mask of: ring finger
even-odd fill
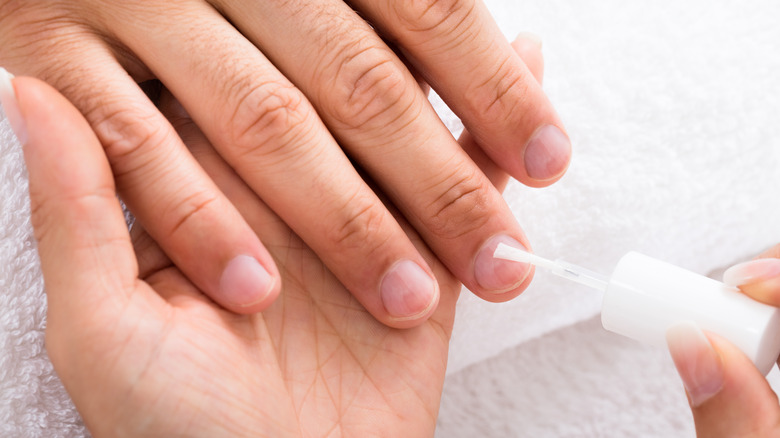
[[[500,241],[517,247],[527,247],[528,243],[500,194],[449,133],[436,114],[412,75],[403,63],[366,22],[340,0],[317,1],[309,0],[282,7],[273,2],[217,1],[218,7],[309,98],[323,120],[349,154],[360,163],[385,191],[449,269],[471,290],[492,301],[501,301],[515,297],[530,280],[527,266],[495,262],[491,252]],[[301,21],[313,24],[304,29],[297,25]]]

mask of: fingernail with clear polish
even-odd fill
[[[723,276],[723,282],[731,286],[739,286],[758,283],[780,277],[780,259],[772,258],[766,258],[762,259],[758,259],[738,264],[726,270]]]
[[[397,320],[410,320],[415,319],[427,313],[437,300],[438,290],[437,282],[424,270],[416,263],[410,260],[404,260],[395,264],[385,275],[380,286],[380,295],[384,306],[391,317]]]
[[[535,180],[543,181],[553,179],[563,174],[568,166],[571,155],[571,144],[569,138],[557,127],[553,125],[547,125],[538,129],[534,134],[524,150],[524,161],[527,173],[529,177]]]
[[[499,243],[503,243],[511,247],[528,251],[523,245],[513,238],[506,235],[499,235],[491,238],[484,244],[475,257],[474,270],[475,279],[480,286],[487,291],[494,293],[503,293],[516,289],[527,277],[531,268],[528,264],[520,263],[494,258],[494,252]]]
[[[0,67],[0,104],[6,117],[8,120],[17,138],[22,145],[26,144],[28,138],[27,133],[26,124],[20,112],[16,95],[12,82],[14,76],[2,67]]]
[[[684,322],[671,327],[666,334],[667,344],[679,374],[688,393],[691,405],[696,408],[701,405],[718,393],[722,389],[724,377],[722,363],[719,356],[705,335],[698,326],[690,322]]]
[[[239,307],[248,307],[261,302],[268,296],[274,286],[275,280],[268,272],[254,257],[246,255],[239,255],[229,262],[223,272],[219,286],[222,299],[226,302]]]

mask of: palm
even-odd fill
[[[281,297],[261,315],[239,316],[223,310],[198,291],[152,244],[137,250],[145,282],[137,282],[120,320],[101,316],[101,308],[96,309],[90,364],[74,366],[85,373],[84,384],[99,385],[103,391],[87,405],[100,409],[100,414],[81,413],[95,424],[87,424],[95,431],[105,430],[110,435],[174,436],[268,435],[427,436],[433,432],[445,370],[449,337],[459,285],[420,243],[419,246],[441,282],[441,302],[434,316],[417,329],[395,330],[376,322],[324,266],[320,260],[258,200],[245,212],[274,256],[282,273],[284,285]],[[109,373],[99,372],[106,362],[114,364]],[[145,266],[145,261],[158,259],[158,266]],[[116,327],[106,333],[105,325]]]

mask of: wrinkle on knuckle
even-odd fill
[[[118,102],[122,99],[118,96],[109,98],[105,97],[95,97],[84,102],[82,110],[86,118],[103,144],[106,155],[112,161],[126,157],[142,155],[150,152],[165,142],[169,138],[165,128],[167,124],[154,109],[141,108],[132,104]]]
[[[499,120],[503,121],[520,113],[517,109],[524,106],[526,98],[528,86],[525,81],[525,77],[522,72],[515,68],[511,60],[507,58],[501,62],[485,80],[475,85],[471,90],[466,93],[466,100],[471,103],[472,113],[478,115],[480,119],[486,122]]]
[[[413,81],[399,65],[389,49],[377,46],[357,48],[353,45],[346,45],[338,55],[338,65],[335,70],[329,113],[340,127],[349,130],[357,130],[372,124],[384,126],[393,124],[406,114],[413,101],[409,85]]]
[[[461,26],[473,16],[475,5],[472,0],[405,0],[393,2],[394,14],[404,28],[414,32],[428,32],[443,29],[451,30]]]
[[[293,147],[311,128],[313,110],[308,106],[308,102],[301,92],[291,84],[268,81],[251,87],[241,92],[236,100],[235,109],[226,125],[237,158],[277,155],[281,153],[295,151]]]
[[[105,184],[95,187],[90,190],[70,193],[59,193],[47,195],[38,190],[31,191],[31,214],[30,219],[36,240],[45,246],[48,239],[53,235],[57,236],[57,230],[68,226],[72,223],[92,220],[104,216],[103,206],[114,202],[119,209],[119,201],[111,184]],[[75,239],[75,243],[82,244],[87,248],[97,243],[92,239]],[[77,233],[86,228],[82,227],[73,227],[68,232]],[[70,248],[74,251],[80,248]]]
[[[349,199],[345,207],[337,210],[338,216],[335,220],[335,225],[329,229],[327,241],[341,252],[351,251],[357,249],[362,251],[366,257],[378,250],[389,240],[386,231],[387,214],[382,204],[372,196],[365,194],[357,194]]]
[[[177,158],[171,155],[183,152],[170,144],[180,142],[166,120],[153,108],[141,108],[107,101],[103,98],[88,104],[91,108],[84,113],[102,144],[118,185],[123,187],[126,182],[159,176],[165,173],[164,168]]]
[[[425,221],[429,230],[437,237],[446,240],[455,240],[480,229],[489,221],[491,212],[489,192],[483,178],[475,171],[465,171],[460,170],[451,173],[444,178],[442,182],[432,188],[438,195],[427,207],[428,214]]]
[[[162,210],[162,217],[166,219],[170,224],[168,228],[168,235],[173,236],[179,234],[191,235],[193,229],[198,229],[199,227],[190,228],[191,224],[196,224],[200,221],[209,221],[219,212],[218,203],[219,199],[216,194],[204,190],[195,192],[170,205]]]

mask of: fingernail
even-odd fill
[[[534,33],[530,32],[520,32],[515,39],[516,41],[521,40],[527,41],[537,45],[540,50],[542,47],[542,40],[540,36]]]
[[[553,125],[547,125],[538,129],[534,134],[524,150],[524,160],[527,173],[530,178],[541,181],[553,179],[564,173],[570,160],[571,152],[571,143],[567,136],[557,127]]]
[[[0,104],[17,138],[22,145],[26,144],[28,138],[27,133],[26,124],[23,119],[20,112],[16,95],[12,82],[14,76],[2,67],[0,67]]]
[[[416,263],[410,260],[405,260],[395,264],[383,278],[380,288],[380,293],[383,304],[390,316],[398,320],[409,320],[414,319],[428,312],[436,300],[438,292],[438,286],[435,280]]]
[[[692,407],[698,407],[711,398],[720,391],[723,385],[723,370],[720,358],[705,335],[698,326],[690,322],[684,322],[671,327],[666,334],[667,344],[679,374],[688,393]]]
[[[765,258],[763,259],[758,259],[738,264],[726,270],[723,276],[723,282],[731,286],[740,286],[750,284],[758,283],[780,277],[780,259],[772,258]]]
[[[248,307],[263,301],[272,290],[275,280],[261,264],[253,257],[246,255],[239,255],[229,262],[223,272],[220,282],[220,293],[226,302],[239,307]]]
[[[531,268],[528,264],[515,262],[496,258],[493,256],[496,248],[499,243],[503,243],[511,247],[528,251],[523,245],[513,238],[506,235],[499,235],[491,238],[486,242],[478,252],[475,258],[474,269],[475,278],[478,284],[487,291],[494,293],[504,293],[515,289],[527,278]]]

